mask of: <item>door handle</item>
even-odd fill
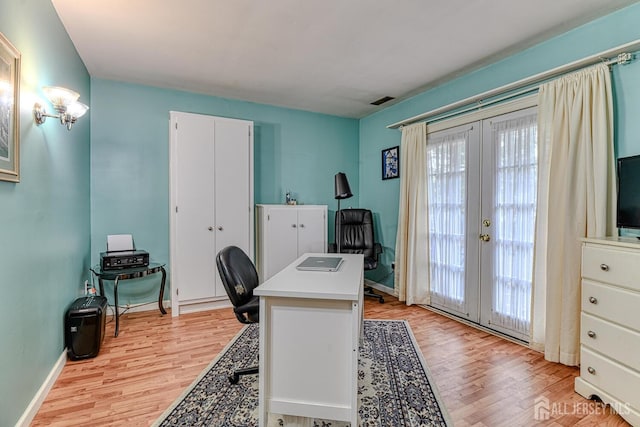
[[[223,231],[223,227],[222,226],[218,226],[217,228],[219,231]]]
[[[300,224],[299,226],[300,228],[304,228],[304,224]]]
[[[490,227],[491,225],[491,221],[488,219],[484,219],[482,222],[483,226],[486,227]]]
[[[481,234],[478,238],[484,242],[488,242],[492,239],[491,238],[489,234]]]
[[[209,231],[213,231],[213,227],[211,226],[209,226],[208,229]]]

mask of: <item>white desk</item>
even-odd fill
[[[255,289],[253,294],[260,296],[259,397],[260,426],[265,426],[269,413],[343,421],[349,421],[352,426],[358,426],[357,398],[358,348],[362,324],[363,294],[363,256],[354,254],[315,254],[304,255]],[[337,272],[298,271],[295,267],[308,256],[340,256],[345,259]]]

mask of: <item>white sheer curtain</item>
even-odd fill
[[[439,136],[429,136],[427,147],[427,191],[429,227],[428,242],[431,256],[429,268],[432,299],[434,303],[461,312],[466,312],[466,246],[467,194],[466,182],[467,176],[467,150],[469,126],[465,130],[453,133],[446,133]]]
[[[581,238],[611,235],[615,234],[615,193],[613,138],[613,112],[610,75],[607,65],[600,64],[563,77],[541,86],[539,93],[539,162],[538,201],[536,225],[532,346],[545,351],[545,359],[569,365],[579,365],[579,343],[581,276]]]
[[[426,169],[426,123],[419,123],[402,129],[402,139],[400,149],[400,190],[398,224],[396,243],[395,274],[394,281],[400,301],[406,301],[406,305],[419,304],[429,304],[429,283],[428,270],[429,250],[427,242]]]
[[[494,217],[493,237],[495,248],[493,276],[494,285],[491,317],[491,324],[501,326],[525,335],[529,335],[530,327],[532,273],[533,260],[537,178],[537,113],[533,112],[527,116],[515,119],[491,121],[495,175],[494,182]]]

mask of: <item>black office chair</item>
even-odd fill
[[[374,233],[374,228],[372,212],[366,209],[344,209],[336,212],[335,225],[336,243],[330,245],[329,252],[351,253],[364,254],[364,270],[372,270],[377,268],[378,262],[378,256],[382,251],[382,246],[375,242]],[[373,288],[366,286],[364,290],[364,296],[373,297],[378,299],[380,303],[384,303],[384,299],[381,295],[374,293]]]
[[[235,246],[229,246],[222,249],[216,256],[216,265],[228,296],[234,308],[234,312],[238,320],[242,323],[247,324],[259,322],[259,297],[253,295],[253,291],[259,284],[258,274],[250,258],[239,248]],[[249,367],[236,370],[229,378],[230,384],[237,384],[241,375],[258,374],[258,367]]]

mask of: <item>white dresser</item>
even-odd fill
[[[589,238],[583,240],[582,266],[581,359],[580,376],[575,381],[575,391],[586,398],[597,396],[604,402],[610,404],[626,420],[634,426],[640,426],[640,241],[636,239],[613,237],[609,238]]]

